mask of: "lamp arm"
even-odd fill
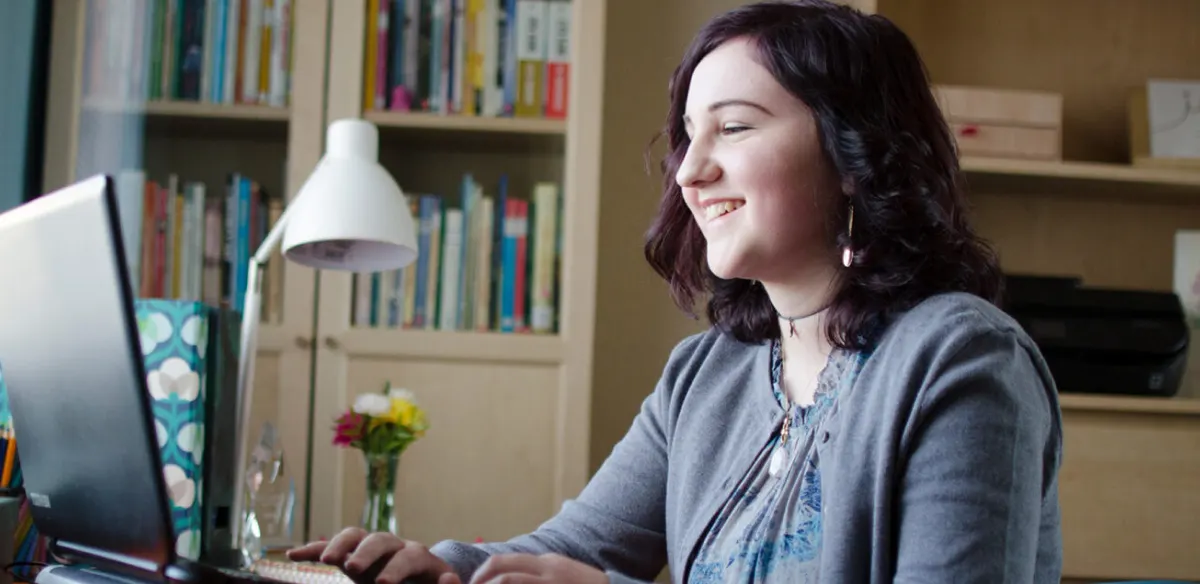
[[[260,264],[266,264],[272,254],[281,243],[289,217],[295,205],[295,200],[291,204],[287,205],[280,217],[267,234],[252,258]]]
[[[234,492],[231,513],[231,549],[244,564],[250,559],[245,556],[243,542],[248,498],[247,471],[251,433],[249,426],[253,401],[253,380],[261,299],[261,285],[264,268],[271,255],[281,243],[293,204],[288,206],[266,236],[248,263],[246,292],[244,297],[239,345],[238,372],[236,389],[237,401],[237,423],[234,430],[236,450],[234,458],[233,481]]]

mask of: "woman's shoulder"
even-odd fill
[[[1036,344],[1015,319],[996,305],[976,295],[960,292],[948,292],[931,296],[904,312],[894,317],[880,335],[876,346],[878,350],[887,350],[953,352],[961,350],[966,345],[990,340],[1015,345],[1041,358]]]
[[[746,365],[752,362],[753,358],[766,348],[766,343],[749,343],[741,341],[719,327],[709,326],[705,330],[689,335],[678,341],[671,351],[664,368],[664,377],[674,379],[694,377],[698,375],[709,375],[714,372],[736,369],[738,365]]]
[[[1048,366],[1036,344],[1016,320],[996,305],[980,297],[964,293],[945,293],[930,297],[894,319],[880,335],[869,361],[871,372],[864,371],[865,381],[890,388],[905,388],[892,405],[907,404],[917,410],[934,410],[937,403],[973,395],[975,399],[990,399],[1031,408],[1043,416],[1055,417],[1058,409],[1056,388]]]
[[[665,362],[657,390],[673,408],[682,408],[686,402],[691,407],[706,407],[724,408],[735,407],[749,396],[755,396],[760,392],[744,392],[740,388],[751,387],[756,383],[767,383],[769,348],[768,342],[743,342],[718,326],[710,326],[704,330],[685,337],[675,344]],[[770,397],[770,392],[766,390],[762,394]]]

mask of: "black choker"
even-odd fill
[[[776,310],[776,313],[778,318],[789,322],[789,336],[794,337],[796,333],[795,321],[802,320],[810,317],[824,310],[826,307],[821,307],[807,314],[798,316],[790,317],[784,316]]]

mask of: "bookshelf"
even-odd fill
[[[528,113],[515,101],[513,111],[504,111],[502,85],[493,74],[483,75],[475,108],[458,85],[478,86],[479,80],[454,78],[440,92],[426,89],[434,57],[424,51],[410,61],[393,57],[394,38],[412,34],[401,15],[375,16],[397,5],[375,0],[340,0],[332,5],[329,60],[342,66],[331,68],[326,119],[361,116],[380,127],[380,159],[411,199],[411,210],[426,233],[418,236],[423,258],[399,274],[320,274],[315,359],[312,537],[328,536],[359,519],[363,497],[362,463],[356,452],[336,449],[327,440],[329,421],[363,392],[375,391],[384,380],[413,391],[429,413],[432,429],[403,455],[397,493],[399,524],[404,537],[431,543],[441,539],[505,538],[534,528],[583,487],[588,473],[588,431],[597,225],[600,109],[605,1],[555,0],[546,7],[550,31],[561,17],[568,25],[568,75],[541,81],[567,90],[566,112],[545,111],[539,96]],[[493,35],[471,48],[447,49],[447,71],[466,71],[468,62],[503,70],[490,49],[498,39]],[[463,24],[446,25],[455,31],[472,30],[472,21],[497,22],[490,3],[461,3]],[[397,79],[410,79],[413,98],[395,98]],[[440,27],[418,16],[421,26]],[[549,15],[561,7],[566,17]]]
[[[121,204],[138,223],[136,247],[139,264],[135,287],[139,296],[203,300],[211,304],[229,305],[241,299],[229,275],[237,254],[249,254],[322,155],[325,126],[322,95],[326,86],[328,0],[151,0],[135,2],[108,0],[55,0],[53,9],[43,191],[49,191],[102,171],[116,175]],[[277,259],[268,268],[255,381],[252,436],[257,441],[263,422],[274,422],[288,456],[288,478],[296,479],[298,494],[303,497],[306,427],[279,422],[306,418],[310,379],[315,272]],[[230,212],[231,173],[247,186],[246,230],[224,242]],[[304,508],[297,509],[297,525],[304,524]],[[167,201],[188,201],[173,208]]]
[[[1078,161],[1054,162],[1018,160],[967,156],[962,158],[961,163],[967,175],[972,192],[987,194],[1079,195],[1090,198],[1101,197],[1110,200],[1137,203],[1178,203],[1190,205],[1200,202],[1200,172],[1174,169],[1137,167],[1126,164],[1106,162]]]

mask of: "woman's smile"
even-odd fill
[[[731,214],[741,208],[746,202],[742,199],[721,199],[715,200],[705,201],[701,203],[702,212],[706,223],[710,224]]]

